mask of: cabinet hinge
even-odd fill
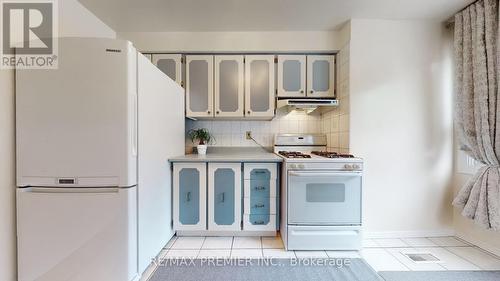
[[[180,57],[182,58],[180,60],[181,64],[184,63],[184,57]]]
[[[274,63],[278,63],[278,58],[276,56],[274,59]]]
[[[247,62],[246,61],[245,57],[244,59],[243,57],[243,63]]]

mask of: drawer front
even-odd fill
[[[288,225],[288,233],[287,250],[360,250],[362,242],[361,226],[298,226]]]
[[[244,179],[266,180],[275,179],[277,178],[277,164],[275,163],[245,163],[244,166]]]
[[[243,228],[244,230],[259,231],[275,231],[276,229],[276,215],[272,214],[262,215],[251,215],[246,214],[244,215]]]
[[[263,214],[276,214],[276,198],[274,197],[269,198],[263,197],[245,197],[244,200],[244,213],[247,214],[256,214],[254,215]]]
[[[276,180],[245,180],[244,183],[244,197],[276,197]]]

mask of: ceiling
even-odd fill
[[[376,19],[414,19],[445,20],[474,0],[78,0],[86,7],[117,32],[204,31],[317,31],[337,29],[350,18]]]

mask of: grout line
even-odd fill
[[[387,253],[391,256],[399,263],[409,270],[409,271],[413,271],[412,269],[403,263],[393,254],[389,251],[386,250],[382,248],[383,251]]]

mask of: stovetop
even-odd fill
[[[326,163],[330,162],[341,163],[347,163],[362,162],[363,160],[350,154],[346,153],[327,151],[327,144],[326,135],[318,134],[277,134],[275,137],[274,152],[283,158],[285,162],[296,162],[305,163],[309,162],[320,163]]]

